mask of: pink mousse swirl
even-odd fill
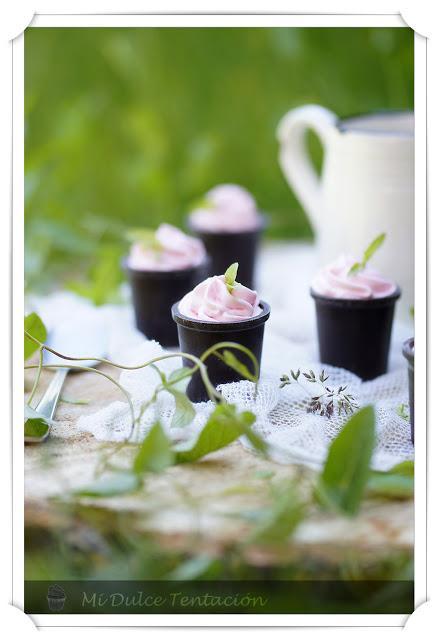
[[[232,184],[219,185],[208,192],[205,197],[206,205],[196,209],[190,214],[190,220],[193,227],[197,230],[211,232],[239,232],[257,229],[261,222],[255,200],[249,192],[241,186]]]
[[[153,247],[145,246],[140,242],[136,242],[132,245],[127,262],[128,266],[132,269],[150,271],[166,271],[181,270],[192,267],[197,266],[202,263],[206,256],[206,253],[202,242],[198,239],[188,236],[179,229],[169,224],[161,224],[155,234],[155,243]]]
[[[349,275],[350,268],[357,262],[353,257],[343,255],[333,263],[320,270],[312,283],[312,289],[314,293],[330,298],[356,300],[384,298],[394,293],[397,288],[395,283],[379,274],[377,271],[367,266],[362,270]]]
[[[183,315],[195,319],[204,321],[223,322],[239,321],[252,318],[260,314],[259,298],[256,292],[236,282],[231,292],[226,284],[224,276],[213,276],[200,283],[180,301],[178,308]]]

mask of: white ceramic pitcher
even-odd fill
[[[401,314],[408,318],[409,307],[414,304],[414,116],[412,112],[392,112],[367,115],[340,121],[334,113],[318,105],[307,105],[288,112],[280,122],[277,133],[280,144],[280,164],[288,182],[309,216],[316,235],[320,264],[326,264],[343,252],[359,257],[370,241],[383,232],[387,233],[386,242],[374,257],[374,266],[396,281],[402,289]],[[325,151],[321,178],[315,171],[308,154],[305,135],[309,128],[318,135]]]

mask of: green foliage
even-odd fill
[[[368,406],[361,409],[350,418],[330,445],[326,462],[317,484],[317,498],[321,503],[330,508],[338,510],[347,515],[354,515],[358,512],[370,474],[370,462],[374,446],[375,434],[375,414],[372,406]]]
[[[133,465],[133,470],[137,475],[146,472],[152,472],[157,473],[163,470],[172,464],[174,460],[174,454],[171,449],[171,445],[162,428],[160,422],[156,422],[147,435],[141,445],[135,458]]]
[[[231,368],[236,371],[245,378],[253,382],[257,382],[258,378],[258,371],[257,374],[251,372],[246,365],[241,362],[232,352],[228,350],[223,350],[222,354],[224,362]]]
[[[271,544],[279,544],[287,540],[292,534],[298,525],[303,519],[306,512],[305,505],[299,501],[296,489],[292,481],[284,483],[275,490],[272,499],[272,503],[270,507],[262,511],[257,520],[257,523],[249,537],[249,542],[263,542]]]
[[[367,487],[368,493],[375,496],[386,497],[394,499],[404,499],[411,498],[414,494],[414,461],[405,461],[395,466],[387,472],[372,472],[368,481]]]
[[[25,404],[24,411],[25,422],[24,423],[24,437],[29,438],[42,439],[48,432],[52,423],[52,421],[29,406],[30,405]]]
[[[195,416],[195,410],[191,402],[186,395],[186,388],[189,381],[190,369],[187,367],[181,367],[170,374],[168,381],[164,381],[164,388],[175,398],[175,409],[171,424],[171,428],[183,428],[192,422]]]
[[[97,256],[89,270],[85,280],[71,281],[67,283],[67,288],[84,297],[88,298],[96,305],[100,305],[110,302],[116,302],[119,300],[118,295],[118,289],[123,279],[123,275],[120,263],[122,255],[122,251],[121,247],[113,245],[105,245],[98,250]]]
[[[349,275],[352,275],[361,271],[365,268],[368,262],[382,245],[386,238],[386,234],[382,233],[373,240],[364,252],[362,262],[358,262],[353,265],[349,271]]]
[[[37,340],[42,343],[44,343],[47,336],[47,332],[44,324],[40,317],[35,313],[31,313],[24,318],[24,329]],[[39,348],[37,344],[33,341],[24,333],[24,359],[26,360],[32,356]]]
[[[232,442],[242,435],[248,433],[249,429],[255,420],[254,414],[247,412],[238,413],[234,405],[222,405],[217,406],[210,416],[194,445],[189,448],[181,449],[176,450],[176,462],[181,463],[193,462],[212,452],[219,450]]]
[[[311,237],[311,229],[304,212],[286,184],[279,167],[275,129],[281,117],[291,108],[307,103],[323,104],[341,116],[381,109],[405,109],[413,107],[413,31],[405,28],[55,28],[28,28],[25,32],[25,209],[26,279],[28,286],[51,286],[56,278],[82,279],[94,263],[102,246],[116,244],[124,248],[124,231],[129,227],[156,227],[162,220],[182,226],[190,205],[216,183],[235,182],[249,189],[270,219],[268,234],[276,238]],[[310,143],[315,161],[319,164],[322,153],[315,137],[311,136]],[[93,289],[83,291],[96,300],[104,297]]]
[[[134,492],[140,487],[141,483],[140,477],[135,473],[128,471],[115,471],[110,474],[102,477],[97,480],[85,486],[74,492],[75,495],[82,497],[106,497]]]

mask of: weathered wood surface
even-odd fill
[[[250,524],[239,515],[271,504],[268,480],[260,476],[262,471],[273,472],[272,483],[296,477],[300,492],[309,492],[314,471],[294,465],[282,465],[259,458],[235,442],[225,449],[210,455],[198,463],[175,466],[160,474],[146,476],[144,490],[135,494],[97,499],[83,498],[83,504],[98,506],[110,513],[127,514],[137,530],[153,533],[165,547],[191,551],[197,533],[198,550],[217,552],[247,535]],[[104,451],[108,451],[115,445],[97,442],[91,435],[77,432],[74,422],[81,413],[90,413],[116,399],[118,392],[102,377],[87,373],[70,375],[63,393],[66,398],[90,400],[87,405],[60,404],[56,415],[57,425],[52,436],[45,444],[25,446],[25,495],[26,525],[50,528],[61,525],[65,516],[59,506],[59,498],[64,499],[68,492],[91,481],[97,464]],[[358,561],[375,561],[400,552],[411,553],[413,542],[413,501],[393,501],[367,500],[357,518],[349,519],[315,510],[301,523],[289,543],[288,554],[294,559],[298,557],[339,564],[355,553]],[[256,565],[274,564],[286,561],[286,549],[281,559],[266,549],[250,548],[248,561]],[[128,465],[135,449],[127,445],[115,459]],[[45,389],[50,373],[44,373],[41,388]]]

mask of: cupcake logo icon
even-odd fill
[[[56,585],[51,585],[48,589],[47,596],[48,606],[51,611],[61,611],[63,608],[65,603],[66,597],[64,590],[60,586],[55,584]]]

